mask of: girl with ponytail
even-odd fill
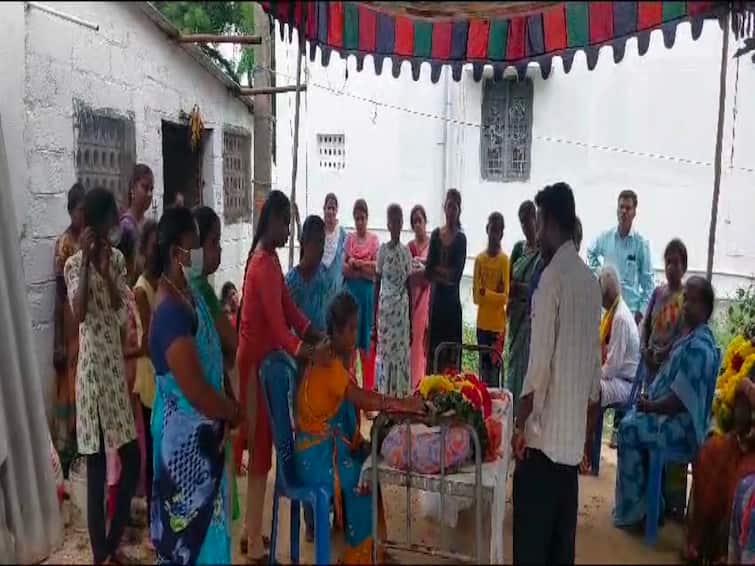
[[[427,374],[445,370],[451,367],[456,367],[458,360],[446,358],[439,360],[439,367],[433,367],[436,347],[443,342],[462,343],[462,309],[460,299],[460,283],[466,260],[467,241],[460,224],[461,196],[457,189],[449,189],[444,203],[445,223],[441,228],[436,228],[431,235],[425,273],[426,279],[432,283],[429,316],[427,362]]]
[[[246,514],[246,536],[242,535],[242,552],[246,549],[252,562],[268,561],[261,531],[266,484],[272,458],[272,435],[264,401],[259,393],[258,370],[265,357],[276,350],[284,350],[292,356],[304,360],[326,360],[329,354],[329,345],[320,331],[315,330],[293,301],[285,285],[277,250],[287,244],[291,219],[291,206],[288,198],[281,191],[272,191],[263,206],[245,269],[242,298],[238,316],[239,346],[237,357],[241,386],[242,400],[248,408],[250,465],[248,471],[248,480]]]

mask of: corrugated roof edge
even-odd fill
[[[249,111],[253,113],[254,109],[253,101],[247,97],[241,95],[240,90],[240,85],[220,69],[202,50],[197,44],[184,44],[176,42],[176,45],[185,51],[217,80],[227,87],[231,94],[239,99],[242,103],[246,105]],[[155,7],[149,2],[135,2],[141,12],[172,40],[176,39],[180,34],[180,30],[174,25]]]

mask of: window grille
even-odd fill
[[[224,202],[224,215],[226,222],[231,223],[247,220],[251,222],[251,136],[245,133],[239,133],[225,130],[223,134],[223,180]]]

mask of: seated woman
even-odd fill
[[[372,512],[370,495],[357,492],[361,467],[369,451],[359,429],[358,410],[376,410],[419,413],[424,412],[424,403],[420,397],[401,399],[386,396],[360,388],[349,369],[357,346],[357,336],[359,307],[353,296],[347,292],[340,292],[333,300],[328,311],[327,325],[331,348],[331,357],[327,364],[310,365],[298,387],[295,413],[296,435],[295,465],[298,476],[303,483],[317,485],[334,481],[336,521],[343,529],[347,540],[342,562],[348,564],[366,564],[372,562]]]
[[[718,373],[721,356],[714,337],[707,323],[713,311],[714,291],[709,282],[702,277],[690,277],[685,287],[683,314],[688,334],[678,342],[667,363],[663,365],[649,389],[648,395],[639,399],[636,408],[631,409],[621,422],[619,430],[617,479],[613,520],[617,527],[632,526],[642,522],[646,514],[647,464],[647,447],[653,445],[684,452],[692,459],[706,436],[716,377]]]
[[[688,517],[686,546],[684,556],[687,561],[696,561],[704,557],[722,563],[727,563],[727,543],[730,551],[728,563],[752,563],[755,558],[755,531],[750,534],[747,520],[742,526],[742,515],[748,517],[755,509],[752,495],[755,481],[755,429],[750,415],[755,405],[755,386],[752,373],[748,379],[743,379],[737,386],[734,407],[734,429],[727,434],[711,436],[702,446],[693,465],[693,479],[690,511]],[[729,534],[729,521],[731,517],[731,531]]]

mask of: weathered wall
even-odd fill
[[[136,159],[151,166],[155,174],[154,215],[161,213],[163,186],[161,120],[179,122],[179,111],[189,112],[195,104],[199,104],[205,125],[212,133],[205,150],[204,171],[204,200],[222,216],[223,206],[222,173],[222,129],[227,123],[251,131],[253,118],[244,104],[230,95],[226,88],[144,16],[137,3],[113,2],[62,2],[54,4],[55,9],[99,25],[99,32],[31,8],[26,11],[23,17],[25,46],[18,64],[23,63],[22,94],[25,105],[22,154],[14,157],[24,162],[27,175],[17,172],[14,193],[21,224],[21,244],[31,312],[43,375],[52,375],[53,316],[54,290],[52,262],[54,239],[67,227],[66,192],[75,179],[73,123],[73,103],[78,100],[95,109],[106,108],[122,114],[133,113],[136,142]],[[251,236],[251,223],[246,222],[223,227],[223,262],[215,279],[219,288],[226,279],[239,281]],[[6,10],[16,15],[20,2],[4,4],[1,10],[4,30]],[[14,88],[3,72],[2,93]],[[0,54],[6,53],[7,37],[0,37]]]

